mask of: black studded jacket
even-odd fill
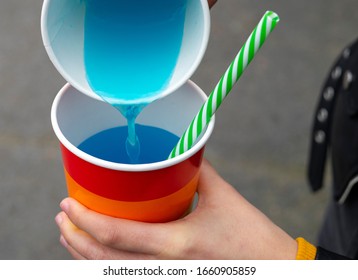
[[[319,190],[323,184],[326,159],[330,159],[332,174],[332,182],[333,188],[332,199],[326,213],[324,223],[320,235],[319,245],[326,249],[319,248],[324,258],[330,258],[329,251],[354,259],[358,259],[358,39],[343,50],[331,69],[323,87],[314,116],[312,130],[308,169],[308,180],[313,191]],[[331,255],[332,260],[338,257]]]

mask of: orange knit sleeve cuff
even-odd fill
[[[296,260],[314,260],[316,256],[317,250],[317,248],[313,245],[307,241],[303,238],[301,237],[297,237],[296,240],[298,244],[298,250],[296,256]]]

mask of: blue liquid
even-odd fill
[[[181,47],[184,27],[186,4],[187,0],[93,0],[86,0],[86,8],[84,38],[84,58],[88,82],[93,90],[112,104],[117,100],[131,101],[135,104],[138,99],[158,94],[168,83],[175,68]]]
[[[84,32],[84,61],[88,83],[94,92],[107,102],[117,108],[128,121],[128,139],[126,143],[127,151],[135,164],[140,153],[139,138],[136,134],[135,127],[136,117],[147,104],[137,102],[141,99],[153,97],[161,92],[168,84],[175,68],[181,47],[184,27],[187,0],[86,0],[86,10]]]
[[[91,155],[104,160],[119,163],[130,164],[132,163],[125,148],[125,143],[127,136],[127,126],[121,126],[102,131],[90,137],[81,143],[78,147],[81,150]],[[158,128],[149,126],[137,125],[137,135],[144,141],[141,141],[141,151],[137,164],[151,163],[166,160],[172,149],[178,141],[179,137],[165,130]]]

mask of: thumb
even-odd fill
[[[198,189],[199,198],[214,199],[218,196],[229,193],[234,192],[237,194],[237,191],[228,183],[221,177],[209,162],[208,160],[204,159],[201,168],[199,180]]]

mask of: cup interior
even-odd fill
[[[84,41],[84,31],[85,1],[81,0],[65,0],[59,1],[49,0],[45,0],[43,5],[41,23],[41,29],[44,45],[49,56],[55,67],[65,79],[67,81],[78,90],[96,99],[102,100],[93,92],[87,81],[85,72],[83,51]],[[183,40],[177,64],[171,79],[168,85],[155,99],[162,97],[172,92],[177,89],[189,79],[197,68],[205,52],[209,37],[210,21],[209,8],[206,0],[188,0],[184,30]]]
[[[202,135],[191,149],[182,155],[165,161],[160,164],[156,163],[146,164],[130,165],[108,162],[89,156],[76,147],[86,139],[99,132],[114,127],[127,125],[126,120],[115,108],[104,102],[89,97],[83,94],[68,84],[59,92],[55,99],[52,108],[51,117],[54,130],[61,143],[73,153],[82,158],[95,164],[100,165],[114,169],[138,170],[163,168],[162,164],[170,166],[189,157],[202,148],[210,136],[214,125],[214,117]],[[148,105],[141,113],[138,117],[136,122],[139,124],[161,128],[170,132],[180,137],[187,128],[207,98],[204,92],[192,82],[189,81],[173,93]]]

